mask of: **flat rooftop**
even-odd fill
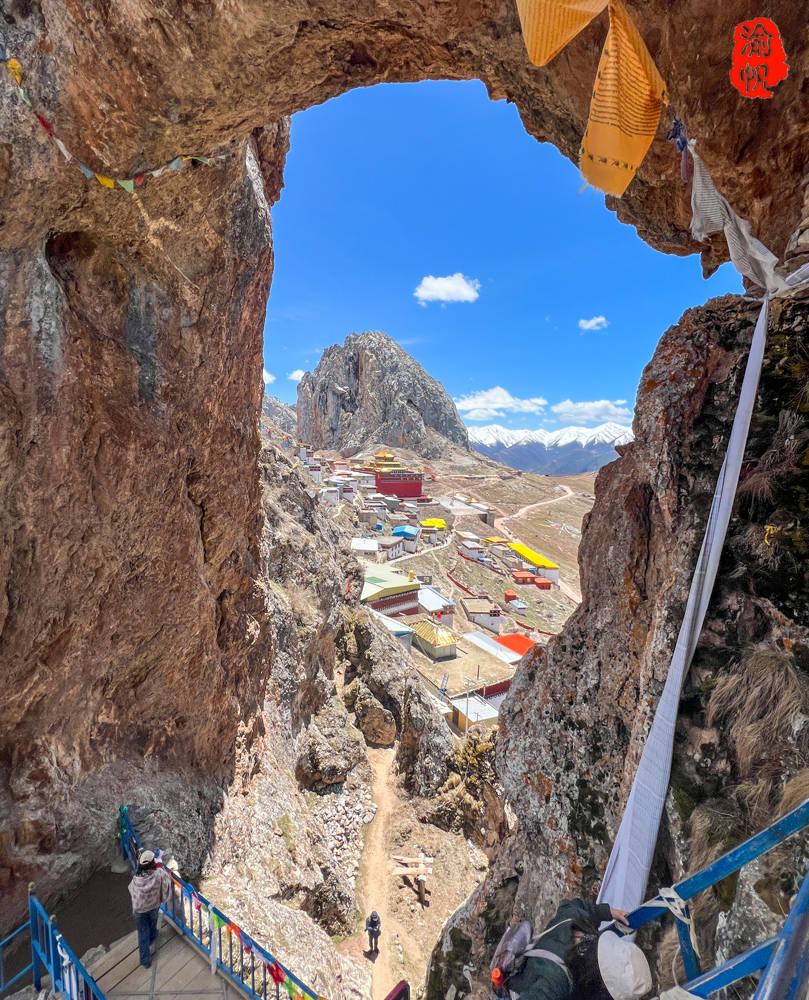
[[[413,647],[412,653],[415,664],[420,673],[436,687],[440,687],[444,674],[449,674],[447,694],[450,698],[464,693],[469,685],[466,677],[473,678],[477,687],[479,667],[480,686],[485,682],[491,684],[514,677],[514,668],[501,660],[476,647],[459,633],[456,643],[456,658],[434,661]]]

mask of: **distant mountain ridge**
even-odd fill
[[[594,471],[618,457],[615,448],[633,440],[632,429],[612,422],[591,428],[571,426],[554,431],[509,429],[496,424],[469,428],[469,442],[474,450],[500,463],[528,472],[555,475],[566,475]]]

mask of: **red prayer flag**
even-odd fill
[[[36,112],[35,113],[36,117],[42,127],[50,137],[53,135],[53,130],[51,125],[43,116]]]

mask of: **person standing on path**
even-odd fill
[[[151,946],[157,935],[157,921],[160,905],[170,899],[171,881],[165,870],[156,866],[154,853],[147,849],[140,853],[138,860],[138,868],[128,887],[132,902],[132,907],[137,927],[140,964],[148,969],[151,965]]]
[[[378,943],[379,937],[381,933],[381,921],[377,912],[374,910],[366,920],[365,928],[369,938],[369,952],[374,953],[379,953]]]

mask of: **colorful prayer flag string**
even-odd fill
[[[0,63],[5,63],[7,71],[15,83],[18,95],[25,105],[31,108],[40,125],[48,137],[53,140],[60,152],[67,161],[74,163],[87,180],[96,179],[100,185],[108,189],[114,189],[117,185],[129,194],[133,194],[136,187],[142,187],[148,178],[158,178],[165,170],[180,171],[189,163],[211,166],[218,160],[226,160],[227,154],[208,155],[194,154],[183,154],[175,157],[164,166],[141,172],[131,178],[113,178],[92,170],[74,156],[54,133],[52,123],[33,108],[32,102],[22,85],[23,79],[23,71],[21,63],[15,58],[9,56],[0,45]]]

